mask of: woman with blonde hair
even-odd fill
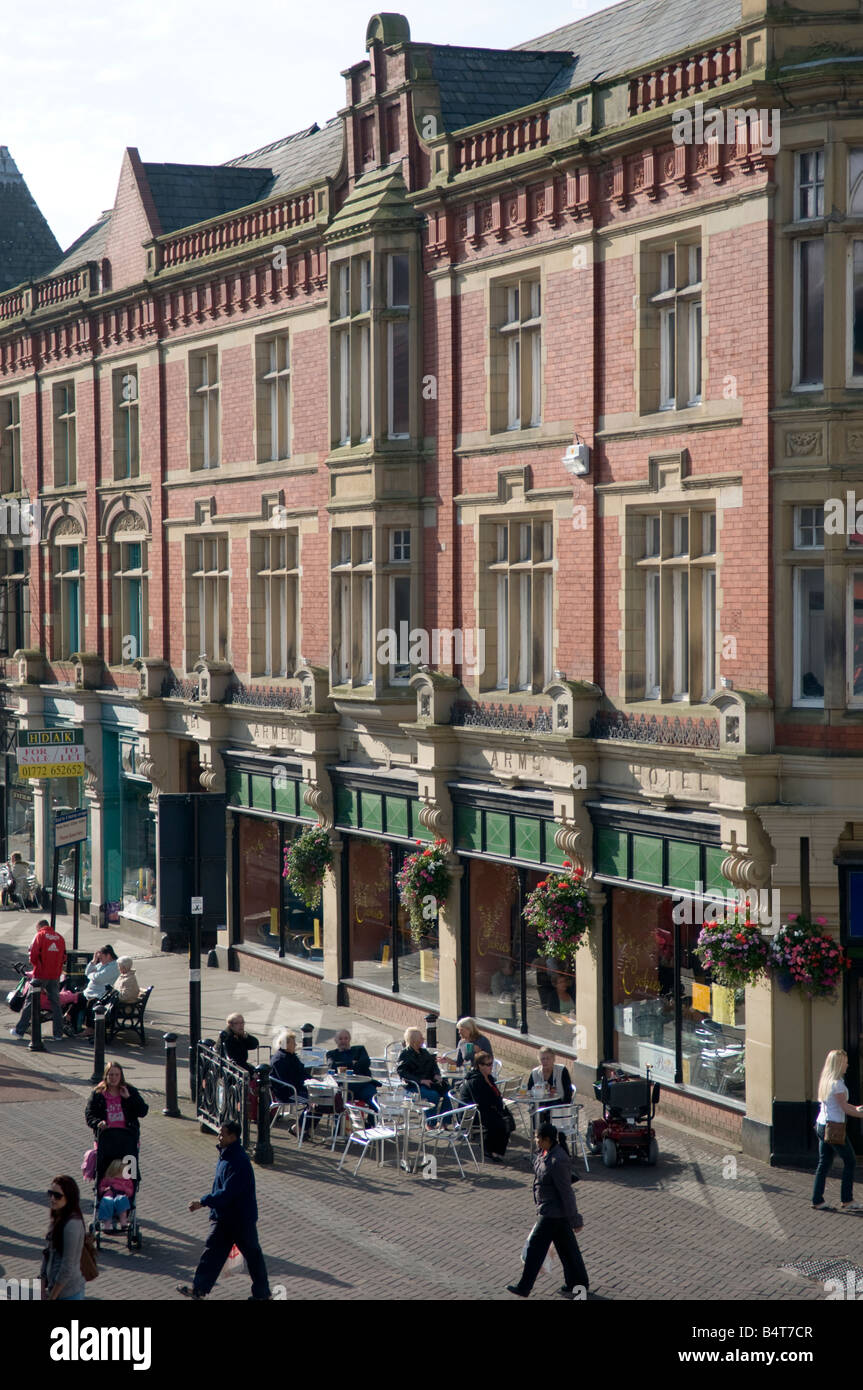
[[[493,1048],[487,1037],[479,1032],[476,1020],[471,1017],[465,1017],[458,1020],[457,1025],[459,1039],[456,1054],[456,1065],[460,1067],[475,1065],[477,1055],[482,1051],[487,1052],[493,1059]],[[447,1053],[439,1051],[438,1055],[439,1059],[444,1060],[448,1057]]]
[[[863,1107],[849,1104],[847,1087],[843,1078],[848,1066],[848,1055],[843,1049],[828,1052],[818,1085],[818,1098],[821,1103],[815,1126],[819,1141],[819,1162],[816,1170],[812,1198],[813,1210],[827,1211],[834,1210],[824,1202],[825,1185],[835,1156],[838,1152],[843,1160],[840,1212],[863,1212],[863,1206],[853,1201],[853,1184],[856,1156],[846,1132],[846,1116],[863,1116]]]

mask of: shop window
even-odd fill
[[[122,814],[121,845],[123,900],[123,912],[131,917],[153,923],[157,922],[156,874],[156,824],[155,815],[149,801],[150,785],[126,776],[121,776],[121,810]]]
[[[408,851],[382,841],[350,837],[348,844],[349,884],[348,904],[351,946],[352,977],[437,1006],[439,998],[439,932],[436,918],[430,919],[419,942],[413,940],[406,915],[398,899],[395,878]]]
[[[251,644],[252,674],[285,677],[292,674],[297,664],[298,598],[298,531],[279,531],[251,535],[252,566]]]
[[[80,868],[79,879],[80,901],[89,901],[91,894],[91,862],[90,855],[91,833],[89,808],[83,796],[83,778],[51,778],[50,783],[50,797],[47,844],[49,866],[52,865],[55,846],[54,831],[56,812],[63,810],[88,810],[87,838],[80,843]],[[66,899],[74,896],[74,846],[59,846],[58,877],[59,894]]]
[[[534,929],[523,920],[523,905],[530,892],[544,876],[543,872],[471,858],[467,863],[473,997],[475,1016],[569,1048],[573,1045],[575,1021],[575,974],[542,952]],[[522,1000],[522,971],[525,983],[524,1007]]]
[[[669,510],[660,514],[636,515],[629,529],[636,572],[636,601],[630,606],[630,698],[683,701],[706,701],[714,692],[717,681],[716,648],[717,609],[716,552],[716,512]],[[643,676],[637,667],[641,656]]]
[[[74,486],[77,479],[76,454],[76,417],[75,386],[72,381],[53,386],[53,411],[54,487]]]
[[[260,817],[238,816],[237,821],[237,847],[236,876],[240,940],[248,944],[278,953],[283,940],[285,955],[297,958],[314,970],[322,970],[323,947],[321,911],[312,912],[293,895],[282,875],[285,842],[300,834],[301,826]],[[283,933],[280,938],[280,912]]]
[[[497,432],[538,427],[542,421],[542,295],[540,279],[528,277],[511,283],[492,284],[491,298],[492,310],[491,352],[492,364],[491,389],[491,431]]]
[[[645,410],[676,410],[700,403],[702,392],[702,249],[700,244],[678,241],[669,246],[645,248],[644,272],[647,285],[653,288],[648,297],[651,308],[648,331],[655,345],[651,351],[645,342],[642,374]]]
[[[138,373],[136,366],[117,370],[112,373],[114,463],[114,476],[117,480],[135,477],[140,475]]]
[[[28,780],[20,778],[15,757],[9,757],[6,762],[7,773],[6,792],[6,852],[9,857],[14,852],[21,854],[23,861],[32,867],[35,859],[35,822],[33,789]]]
[[[849,307],[848,320],[848,382],[855,385],[863,384],[863,240],[856,239],[849,242],[848,257],[848,275],[849,279],[847,301]]]
[[[17,393],[0,397],[0,495],[21,492],[21,442],[20,397]]]
[[[189,361],[190,393],[190,467],[194,470],[208,470],[220,466],[220,409],[219,360],[217,348],[190,354]]]
[[[85,648],[84,627],[84,590],[83,547],[78,544],[67,544],[58,542],[53,547],[53,578],[52,655],[55,659],[66,659]]]
[[[554,587],[553,524],[543,517],[496,523],[487,529],[486,551],[490,557],[486,569],[492,581],[486,590],[486,632],[494,635],[493,661],[486,661],[485,688],[512,691],[538,691],[550,682],[553,668],[553,611]]]
[[[745,1096],[745,1037],[744,992],[719,987],[702,968],[694,950],[702,926],[698,921],[676,922],[671,898],[616,887],[611,892],[614,1059],[642,1076],[649,1065],[656,1080],[680,1084],[731,1100],[742,1101]],[[675,1048],[676,1010],[680,1012],[681,1048],[679,1059]],[[679,935],[680,974],[677,980],[675,966],[675,934]],[[697,915],[692,902],[690,916]]]
[[[30,626],[29,549],[3,546],[0,550],[0,647],[0,655],[11,656],[17,649],[29,647]]]
[[[115,539],[111,545],[112,581],[112,664],[127,663],[148,655],[148,631],[149,625],[148,602],[148,543],[142,538],[138,540]]]
[[[187,537],[186,544],[187,581],[186,585],[187,669],[202,654],[214,660],[228,660],[229,585],[228,542],[227,537],[212,536],[208,537]]]
[[[273,338],[259,339],[256,344],[258,387],[257,395],[258,457],[260,462],[284,460],[290,456],[291,438],[290,344],[288,334],[281,334]]]

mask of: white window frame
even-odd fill
[[[672,701],[678,702],[689,701],[690,697],[689,684],[689,633],[690,613],[689,570],[682,568],[671,569],[672,619]]]
[[[793,507],[793,550],[798,551],[824,551],[824,519],[825,507],[820,504],[800,504]],[[813,538],[811,542],[804,542],[802,535],[804,530],[813,532]],[[813,513],[812,520],[803,521],[803,513]],[[821,532],[820,541],[817,535],[819,528]],[[820,512],[820,521],[817,519]]]
[[[210,660],[230,660],[230,543],[227,536],[219,534],[212,536],[195,535],[187,537],[189,565],[190,600],[197,612],[197,633],[199,652],[188,652],[188,657],[196,659],[199,654],[206,654]],[[208,563],[215,556],[215,564]]]
[[[717,577],[715,569],[705,568],[702,573],[701,611],[702,615],[702,702],[707,702],[717,689],[716,640],[716,629],[717,615],[716,592]]]
[[[113,665],[127,664],[139,658],[148,656],[148,605],[149,551],[148,538],[144,532],[115,532],[112,543],[112,577],[114,582],[112,601],[115,606],[112,661]],[[124,650],[125,636],[132,636],[129,618],[131,612],[130,587],[134,581],[138,584],[139,649],[134,655],[126,656]],[[125,553],[133,544],[140,547],[140,565],[133,567],[129,562],[132,558]]]
[[[21,439],[20,394],[16,392],[0,396],[0,409],[3,413],[0,428],[2,432],[0,439],[0,464],[2,464],[2,476],[0,476],[0,492],[4,495],[20,493],[22,489],[21,472]]]
[[[76,384],[74,380],[54,384],[53,393],[54,428],[53,432],[54,450],[54,487],[77,486],[77,401]],[[64,463],[64,477],[58,468],[58,455],[62,447]]]
[[[792,704],[794,708],[824,708],[824,696],[802,696],[802,641],[803,635],[801,622],[804,573],[820,571],[824,577],[824,568],[815,566],[795,566],[793,570],[793,603],[792,607],[793,643],[793,689]],[[827,654],[825,648],[824,659],[824,672],[826,677]]]
[[[825,151],[823,146],[795,152],[794,197],[793,221],[798,223],[818,220],[824,218],[825,168]],[[801,196],[803,191],[802,166],[803,158],[815,156],[816,177],[806,181],[805,187],[815,189],[816,211],[804,216],[801,211]],[[820,160],[820,179],[816,176]],[[819,193],[821,206],[817,207]]]
[[[497,641],[496,666],[493,689],[521,693],[543,688],[549,683],[554,667],[553,637],[554,571],[554,525],[545,516],[532,516],[505,521],[491,521],[495,533],[489,539],[494,557],[488,569],[494,580],[494,606]]]
[[[85,617],[85,570],[83,562],[84,536],[80,535],[69,539],[69,543],[54,543],[54,566],[55,600],[53,618],[57,626],[52,649],[55,659],[67,660],[77,651],[86,650]],[[67,570],[64,557],[74,548],[78,549],[78,562],[75,568]],[[73,604],[77,605],[77,642],[73,642],[70,624]]]
[[[792,390],[801,393],[822,391],[824,387],[823,373],[826,344],[826,249],[823,237],[797,239],[794,244],[793,261],[793,355]],[[803,338],[802,274],[801,270],[802,246],[804,245],[820,244],[822,249],[822,257],[825,276],[824,294],[822,299],[821,336],[822,376],[818,382],[805,382],[801,381]]]
[[[661,699],[661,658],[659,625],[661,612],[661,572],[658,568],[647,571],[645,581],[645,688],[644,699],[657,700]]]
[[[506,383],[506,424],[501,426],[492,421],[494,433],[538,428],[542,423],[543,372],[542,367],[542,279],[534,274],[522,277],[515,283],[501,286],[504,319],[497,325],[496,332],[503,340],[502,360]]]
[[[292,425],[290,336],[286,332],[264,339],[261,346],[266,355],[265,370],[261,373],[260,380],[266,399],[267,438],[263,442],[261,457],[263,462],[277,462],[289,459],[291,455],[291,429]]]
[[[193,471],[210,471],[220,466],[221,445],[220,408],[220,368],[218,347],[192,351],[189,360],[191,387],[191,397],[196,406],[195,413],[195,423],[200,426],[200,447],[195,440],[190,462]]]
[[[263,650],[257,635],[252,645],[252,674],[277,679],[292,676],[297,661],[299,634],[298,590],[300,569],[298,551],[299,537],[297,528],[280,529],[252,535],[253,569],[252,573],[253,601],[256,609],[263,614]]]

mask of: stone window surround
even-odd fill
[[[290,678],[299,664],[300,642],[299,599],[299,583],[301,572],[299,526],[269,528],[265,531],[252,530],[249,534],[250,578],[250,626],[249,661],[252,678]],[[286,622],[284,634],[285,671],[267,671],[267,643],[266,624],[269,611],[271,626],[269,666],[273,667],[276,648],[276,634],[271,630],[279,609],[279,591],[283,588],[283,599]],[[285,539],[285,564],[273,567],[272,560],[280,558],[274,544],[280,537]]]
[[[221,650],[205,653],[211,661],[231,661],[231,639],[230,578],[231,542],[227,530],[205,530],[185,531],[183,536],[185,581],[184,642],[184,668],[187,673],[191,673],[204,649],[204,640],[201,633],[201,606],[205,609],[205,625],[210,628],[213,621],[212,607],[213,587],[218,605],[218,625],[221,639],[216,644]],[[215,568],[206,568],[207,542],[217,546]],[[205,543],[205,571],[197,571],[199,555],[197,547],[201,541]],[[210,589],[200,590],[201,583],[210,585]]]
[[[111,666],[128,665],[137,658],[147,657],[149,653],[148,635],[150,622],[148,601],[150,545],[150,538],[144,529],[120,529],[118,517],[109,542],[109,556],[111,580]],[[130,579],[141,579],[141,649],[127,656],[123,653],[129,607],[128,583]],[[134,570],[128,570],[124,565],[124,549],[131,544],[141,545],[141,566]],[[127,517],[135,515],[127,512],[120,515]]]
[[[0,494],[20,493],[22,488],[21,475],[21,429],[20,408],[21,396],[19,392],[10,392],[0,395]]]
[[[394,678],[394,667],[377,661],[378,633],[392,626],[392,578],[410,578],[410,629],[420,626],[422,616],[422,519],[418,507],[343,512],[332,516],[330,539],[330,621],[331,643],[330,679],[332,689],[353,689],[377,696],[389,687],[404,690],[409,678]],[[353,653],[358,647],[353,641],[354,624],[362,622],[360,589],[356,578],[371,578],[371,681],[362,681]],[[349,573],[353,576],[351,603],[351,643],[350,674],[347,682],[340,681],[336,660],[336,651],[341,632],[340,613],[340,577]],[[364,530],[371,532],[371,556],[366,560],[358,559],[358,542],[352,538],[350,567],[340,568],[337,532],[348,529],[355,535]],[[397,531],[410,531],[410,561],[391,560],[391,533]]]
[[[113,450],[113,480],[119,482],[138,478],[140,474],[140,422],[138,369],[136,363],[111,370]],[[134,382],[134,389],[129,384],[130,380]]]
[[[75,486],[77,481],[77,451],[76,447],[77,413],[76,383],[74,377],[53,383],[52,394],[53,483],[55,487]],[[63,476],[59,475],[61,457],[63,461]],[[71,390],[71,410],[69,394]]]
[[[255,340],[256,386],[256,448],[258,462],[263,464],[283,462],[291,457],[293,408],[291,364],[291,339],[289,333],[284,331],[258,335]],[[276,366],[272,366],[272,347],[276,347]],[[274,414],[276,443],[273,448],[274,429],[273,421]]]
[[[640,416],[667,415],[700,408],[706,396],[707,366],[704,349],[707,338],[707,319],[705,313],[706,241],[701,223],[688,223],[678,229],[639,238],[637,255],[638,343],[637,411]],[[663,404],[662,393],[660,339],[663,310],[671,302],[675,309],[675,377],[673,398],[671,404]],[[690,311],[696,303],[702,308],[699,320],[701,389],[697,398],[690,399],[692,362]],[[673,250],[675,254],[675,285],[663,289],[661,267],[663,254]],[[701,279],[691,282],[690,253],[692,248],[701,250]],[[685,317],[679,310],[684,305],[688,308]],[[686,260],[686,269],[681,268],[681,260]]]
[[[221,412],[220,397],[221,385],[220,354],[218,345],[202,345],[189,350],[187,360],[187,372],[189,405],[188,418],[188,450],[189,468],[191,472],[210,471],[219,467],[221,463]]]

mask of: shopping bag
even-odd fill
[[[551,1275],[555,1275],[554,1247],[550,1245],[549,1250],[540,1272],[546,1273]],[[522,1263],[526,1263],[527,1251],[529,1242],[537,1228],[539,1223],[537,1222],[532,1229],[527,1238],[522,1249],[521,1256]]]
[[[246,1272],[246,1262],[237,1245],[233,1245],[223,1270],[223,1275],[236,1274],[241,1274]]]

